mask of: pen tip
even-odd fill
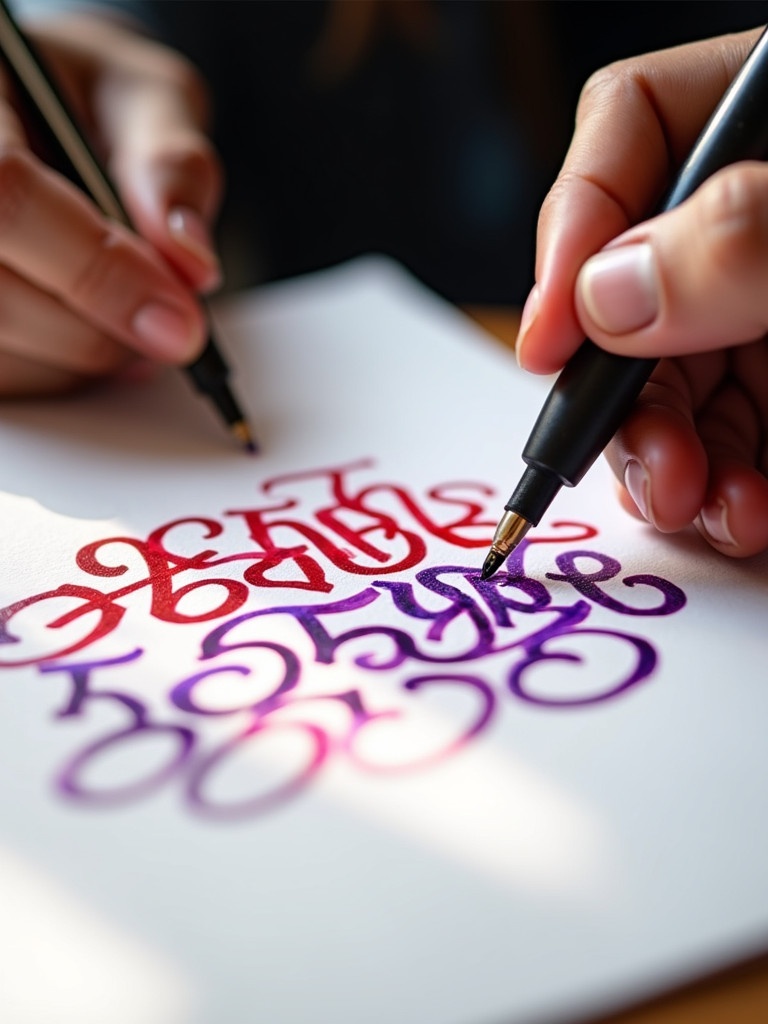
[[[481,572],[481,581],[487,580],[497,572],[505,560],[505,556],[495,549],[491,548],[484,562]]]
[[[248,453],[255,454],[258,452],[258,447],[245,420],[238,420],[230,425],[230,429],[235,438],[240,442]]]

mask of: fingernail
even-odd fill
[[[132,322],[132,329],[137,336],[142,339],[151,352],[158,357],[175,361],[188,353],[197,341],[197,331],[188,318],[172,307],[158,303],[149,303],[137,311]]]
[[[520,324],[516,341],[515,348],[516,355],[519,365],[523,367],[521,355],[525,337],[535,319],[538,312],[540,301],[540,293],[538,285],[534,285],[525,302],[521,316]]]
[[[206,287],[214,287],[221,282],[221,269],[208,226],[202,217],[192,208],[180,206],[170,209],[167,220],[169,230],[173,238],[197,259],[205,264],[207,272]]]
[[[635,503],[640,512],[647,521],[653,522],[652,510],[650,496],[650,478],[644,466],[638,460],[630,459],[626,465],[624,473],[624,485]]]
[[[722,500],[703,507],[700,514],[700,522],[707,535],[718,544],[735,546],[736,542],[730,531],[728,523],[727,506]]]
[[[642,328],[650,324],[658,314],[659,305],[658,290],[653,249],[648,243],[619,247],[601,252],[590,258],[581,269],[577,282],[577,290],[589,317],[604,332],[615,335],[625,334]]]

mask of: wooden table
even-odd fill
[[[657,997],[634,1009],[604,1017],[591,1024],[768,1024],[768,953],[750,962],[706,978],[667,995]],[[465,310],[472,318],[510,349],[514,349],[519,323],[519,312],[508,308],[494,307],[490,308],[470,307]]]

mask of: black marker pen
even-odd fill
[[[484,580],[496,572],[532,526],[536,526],[562,486],[575,486],[600,454],[628,414],[658,360],[633,358],[606,352],[587,340],[567,363],[553,387],[534,426],[522,455],[527,467],[504,509],[481,573]],[[681,204],[713,173],[740,160],[763,160],[768,158],[768,30],[764,31],[703,130],[658,212],[665,212]]]

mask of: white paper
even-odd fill
[[[471,1024],[575,1020],[651,994],[765,947],[768,938],[765,635],[768,560],[733,563],[708,550],[695,534],[662,538],[618,511],[602,461],[576,490],[562,492],[511,572],[478,591],[477,573],[501,508],[521,470],[519,452],[550,383],[523,376],[507,353],[391,263],[373,258],[231,300],[216,316],[263,451],[253,459],[232,447],[215,418],[174,371],[143,387],[118,385],[69,399],[5,406],[0,413],[2,543],[0,637],[0,1019],[6,1024],[252,1024],[358,1024]]]

